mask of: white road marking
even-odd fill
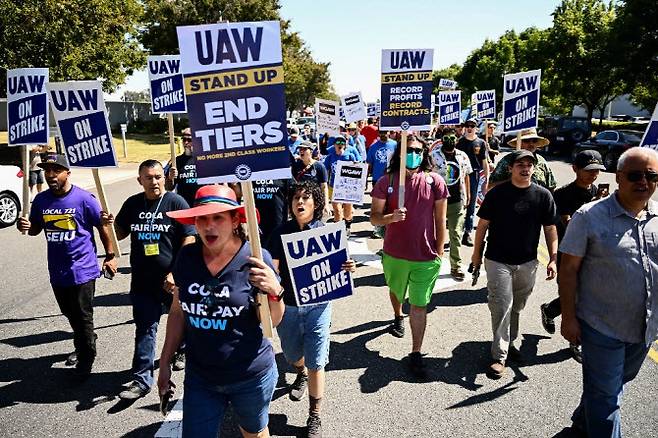
[[[166,417],[161,426],[156,433],[154,438],[180,438],[182,435],[183,403],[183,398],[181,393],[181,397],[178,399],[173,408]]]

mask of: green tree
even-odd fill
[[[441,78],[446,79],[455,80],[461,71],[461,66],[457,64],[453,64],[448,67],[441,69],[432,71],[433,93],[436,94],[440,91],[439,84]]]
[[[298,109],[314,103],[314,97],[328,97],[334,94],[331,87],[328,67],[330,63],[321,63],[314,61],[311,53],[299,35],[290,30],[290,21],[282,21],[279,14],[279,0],[180,0],[173,2],[169,0],[145,0],[144,29],[141,38],[143,45],[153,54],[171,54],[178,53],[178,44],[175,26],[212,23],[223,21],[248,21],[281,20],[281,28],[282,47],[286,94],[286,104],[289,110]]]
[[[614,26],[614,53],[618,54],[617,60],[627,86],[626,91],[630,92],[633,102],[652,112],[658,99],[658,3],[654,0],[625,0],[617,7],[617,16]]]
[[[613,52],[615,33],[614,34],[615,12],[614,5],[602,0],[564,0],[553,13],[553,25],[550,31],[548,46],[551,62],[546,75],[552,91],[569,105],[584,105],[590,120],[595,109],[601,110],[601,115],[609,103],[624,92],[625,86],[623,73],[619,67],[619,58],[622,54]]]
[[[136,39],[142,8],[138,0],[26,0],[22,1],[0,0],[0,67],[0,94],[6,95],[6,69],[29,67],[48,67],[50,71],[50,81],[101,79],[105,91],[111,92],[137,69],[145,65],[145,56]]]

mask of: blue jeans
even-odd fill
[[[290,363],[295,363],[303,357],[307,368],[316,371],[324,368],[328,362],[329,358],[331,314],[331,302],[309,306],[290,306],[286,305],[283,319],[277,327],[277,332],[280,338],[282,350],[286,359]]]
[[[479,179],[479,171],[474,171],[469,175],[470,191],[470,201],[466,209],[466,214],[464,224],[464,235],[469,234],[473,231],[474,227],[474,219],[475,209],[477,198],[478,185]]]
[[[184,383],[183,416],[182,437],[205,438],[203,437],[216,438],[221,427],[226,408],[230,402],[238,420],[240,427],[249,433],[255,434],[266,428],[269,420],[269,407],[278,377],[278,372],[274,362],[271,367],[258,377],[222,386],[214,385],[201,377],[188,367],[186,371]]]
[[[146,389],[151,388],[154,382],[154,363],[156,351],[156,340],[159,321],[162,315],[167,312],[171,303],[171,296],[165,296],[163,292],[159,294],[151,292],[132,292],[131,290],[130,294],[133,310],[133,317],[135,324],[135,340],[134,353],[132,363],[132,370],[134,374],[134,379],[142,388]]]
[[[621,437],[621,423],[620,408],[624,384],[634,379],[638,373],[650,347],[642,343],[627,343],[607,336],[594,329],[582,320],[579,320],[581,329],[581,338],[583,361],[583,392],[580,403],[572,415],[572,419],[575,426],[583,430],[592,438]]]

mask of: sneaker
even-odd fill
[[[497,380],[501,378],[504,375],[505,371],[505,365],[504,361],[494,361],[490,366],[486,374],[490,379]]]
[[[459,267],[453,268],[451,270],[451,275],[455,280],[459,282],[464,281],[465,277],[465,274],[461,266],[457,266]]]
[[[462,245],[470,247],[472,247],[474,246],[472,238],[470,234],[464,234],[463,238],[462,239]]]
[[[403,338],[405,333],[404,320],[404,316],[395,317],[395,318],[393,322],[389,327],[389,331],[394,337],[399,338]]]
[[[555,326],[554,319],[549,317],[547,313],[548,304],[542,304],[540,307],[542,325],[546,332],[550,334],[555,334]]]
[[[172,359],[172,367],[173,371],[180,371],[185,369],[186,360],[184,352],[179,352],[177,351],[174,355]]]
[[[411,372],[416,378],[420,379],[424,379],[426,376],[425,364],[423,362],[422,356],[420,352],[413,352],[408,355],[409,363],[409,368]]]
[[[294,382],[290,386],[289,398],[293,401],[300,401],[303,397],[307,389],[308,375],[303,373],[298,373],[296,378]]]
[[[119,397],[124,400],[136,400],[146,395],[150,392],[150,388],[144,388],[134,381],[129,384],[126,390],[120,392]]]
[[[508,354],[508,358],[517,364],[521,364],[524,363],[524,357],[520,351],[520,350],[513,346],[510,346],[509,349]]]
[[[319,415],[315,414],[310,414],[307,420],[307,438],[322,438],[322,430],[321,421]]]
[[[65,366],[71,367],[76,365],[78,361],[77,352],[78,351],[73,351],[75,352],[70,353],[67,358],[65,362]]]
[[[574,360],[575,360],[579,363],[582,363],[582,352],[581,345],[577,344],[574,344],[570,343],[570,345],[569,349]]]

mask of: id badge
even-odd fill
[[[144,243],[144,250],[145,256],[155,256],[159,255],[159,246],[157,242],[155,243]]]

